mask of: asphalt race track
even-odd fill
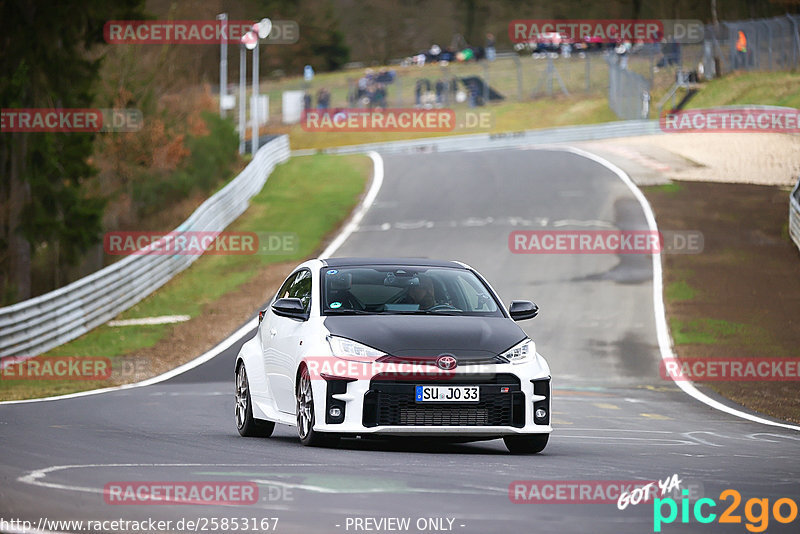
[[[182,375],[157,385],[59,401],[0,406],[0,517],[26,519],[118,519],[279,518],[277,533],[356,532],[352,518],[411,518],[409,532],[416,532],[420,518],[445,518],[438,531],[473,533],[653,533],[653,505],[641,504],[619,511],[615,504],[512,503],[508,487],[514,480],[662,480],[677,473],[692,494],[717,500],[718,515],[730,504],[719,499],[727,487],[740,491],[743,500],[733,514],[741,516],[741,524],[699,523],[693,518],[664,525],[662,532],[747,532],[744,502],[753,497],[774,500],[786,497],[800,503],[800,433],[740,419],[705,406],[659,376],[659,357],[653,309],[651,260],[648,256],[511,254],[507,237],[514,229],[648,229],[640,206],[620,178],[598,163],[564,151],[516,149],[479,152],[385,156],[385,180],[378,197],[356,230],[338,251],[336,256],[422,256],[466,261],[485,275],[505,301],[530,298],[542,308],[538,318],[521,323],[550,363],[554,379],[554,432],[544,453],[533,456],[509,456],[501,440],[469,444],[351,440],[334,449],[302,448],[293,428],[278,426],[271,439],[243,439],[236,432],[233,413],[233,360],[241,341],[214,359]],[[253,480],[260,485],[260,502],[247,506],[131,506],[106,504],[101,491],[109,481]],[[768,532],[797,532],[800,518],[785,526],[770,516]]]

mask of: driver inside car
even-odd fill
[[[403,302],[411,304],[418,304],[420,309],[427,309],[436,305],[434,294],[434,286],[433,281],[429,276],[418,274],[419,284],[411,286],[406,297]]]

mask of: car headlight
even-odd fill
[[[373,361],[378,358],[386,355],[385,353],[376,349],[349,339],[335,336],[327,336],[327,340],[330,346],[333,356],[343,359],[353,361],[364,362],[368,363]]]
[[[535,345],[531,339],[526,339],[500,355],[504,357],[514,364],[524,363],[530,359],[535,350]]]

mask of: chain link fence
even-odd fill
[[[308,94],[307,102],[314,108],[357,108],[380,107],[407,108],[411,107],[430,108],[438,107],[467,108],[505,102],[516,102],[575,94],[602,96],[609,87],[609,72],[605,51],[594,51],[566,56],[559,53],[537,54],[499,53],[494,61],[483,60],[458,63],[429,63],[423,66],[398,64],[384,68],[355,66],[342,73],[326,73],[315,76],[311,81],[296,80],[292,85],[281,81],[261,82],[269,97],[271,121],[281,116],[281,93],[285,90],[302,90]]]
[[[649,116],[650,94],[651,82],[642,75],[626,68],[625,58],[615,54],[607,56],[609,68],[609,82],[608,99],[610,108],[621,119],[645,119]]]
[[[775,18],[720,23],[717,27],[711,26],[706,27],[706,41],[710,43],[709,52],[712,61],[717,60],[719,74],[740,70],[779,71],[791,70],[800,67],[800,15],[787,15]]]
[[[607,96],[610,108],[622,119],[639,119],[651,117],[657,109],[655,100],[666,94],[679,82],[686,84],[719,76],[737,70],[787,70],[800,68],[800,15],[788,15],[769,19],[728,22],[705,26],[703,42],[687,44],[673,42],[634,44],[622,51],[609,46],[585,51],[570,51],[568,47],[553,51],[533,53],[529,50],[498,53],[494,61],[441,62],[414,66],[405,61],[383,68],[354,65],[343,73],[324,73],[307,82],[299,78],[293,82],[267,80],[261,84],[269,95],[271,121],[281,116],[281,92],[288,89],[304,91],[307,95],[306,104],[313,108],[432,107],[467,108],[505,102],[517,102],[568,95]],[[744,48],[739,31],[744,34]]]

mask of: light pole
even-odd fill
[[[258,53],[259,49],[259,39],[256,37],[254,50],[252,55],[253,71],[252,87],[251,104],[251,119],[252,123],[251,142],[252,154],[255,155],[258,149],[259,119],[259,57]]]
[[[220,67],[220,90],[219,94],[220,102],[220,116],[224,118],[225,114],[224,101],[227,95],[227,13],[217,14],[217,20],[221,20]]]
[[[246,117],[246,52],[244,42],[240,42],[240,59],[239,70],[240,72],[239,81],[239,138],[240,136],[239,151],[240,155],[243,155],[245,151],[245,139]],[[244,41],[244,35],[241,40]]]
[[[271,31],[272,25],[270,19],[264,17],[258,23],[254,24],[250,33],[256,34],[253,58],[253,91],[251,108],[252,120],[252,154],[255,155],[258,149],[259,143],[259,123],[260,119],[259,114],[260,101],[259,94],[259,40],[267,37]]]
[[[240,154],[244,154],[244,136],[246,125],[245,103],[246,95],[245,87],[246,79],[246,50],[254,50],[253,59],[253,88],[251,98],[251,137],[251,152],[254,156],[258,149],[259,115],[258,111],[259,89],[259,66],[258,49],[259,39],[268,37],[272,26],[270,19],[264,18],[257,23],[253,24],[252,29],[241,37],[240,59]]]

